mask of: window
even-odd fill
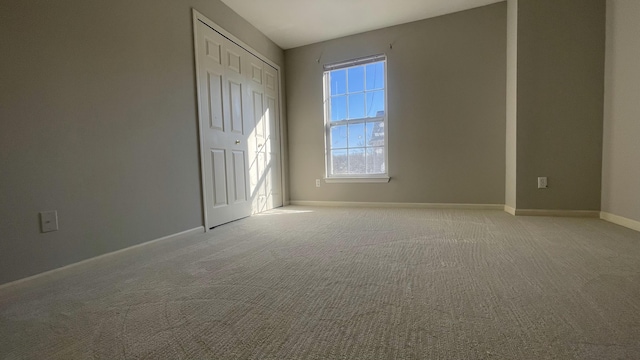
[[[324,87],[326,155],[326,167],[327,181],[343,179],[388,181],[387,150],[386,130],[387,126],[386,103],[386,57],[382,55],[368,57],[325,66],[324,79]]]

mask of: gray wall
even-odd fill
[[[628,218],[640,222],[640,43],[639,39],[640,29],[640,2],[633,0],[608,0],[607,5],[607,31],[604,132],[602,203],[603,211]]]
[[[288,125],[289,134],[290,195],[292,200],[432,203],[459,203],[504,204],[505,193],[506,29],[506,2],[480,8],[306,46],[285,51]],[[389,168],[391,182],[383,184],[322,184],[321,188],[315,188],[315,180],[324,176],[324,144],[322,90],[323,64],[383,52],[388,55],[388,106]]]
[[[517,209],[530,209],[600,210],[600,200],[602,157],[602,132],[605,25],[605,0],[518,0],[517,115]],[[548,176],[550,188],[543,190],[537,189],[537,176]]]
[[[505,177],[505,205],[515,209],[516,207],[516,193],[517,179],[516,175],[517,167],[517,145],[516,141],[517,137],[517,77],[518,51],[518,0],[507,0],[507,61],[506,126],[506,154]]]
[[[143,0],[87,1],[83,0],[43,1],[3,0],[0,4],[0,191],[0,284],[153,239],[201,226],[202,220],[191,7],[195,8],[278,64],[283,64],[283,51],[218,0],[161,1]],[[56,209],[59,213],[60,231],[43,234],[39,232],[38,211]]]

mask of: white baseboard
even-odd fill
[[[515,209],[515,216],[542,216],[565,217],[576,217],[597,218],[601,215],[599,211],[583,210],[559,210],[537,209]]]
[[[152,240],[104,254],[100,255],[74,263],[50,270],[41,273],[0,285],[0,289],[26,282],[32,281],[41,278],[52,275],[59,272],[68,270],[75,267],[101,259],[142,247],[155,243],[180,237],[204,233],[204,226],[199,227],[177,233]]]
[[[403,203],[381,202],[354,202],[332,201],[311,201],[291,200],[289,205],[329,207],[372,207],[395,208],[413,208],[436,209],[459,209],[482,210],[503,210],[503,204],[467,204],[445,203]]]
[[[515,216],[516,214],[516,209],[507,205],[504,205],[504,211],[510,214]]]
[[[640,221],[633,220],[628,218],[606,212],[600,212],[600,219],[628,228],[633,230],[640,231]]]

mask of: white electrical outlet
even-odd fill
[[[57,211],[44,211],[40,213],[41,230],[44,234],[44,232],[58,231],[58,224]]]
[[[316,179],[315,182],[316,183],[316,187],[320,187],[321,185],[321,183],[320,179]]]
[[[538,189],[544,189],[548,188],[548,186],[547,177],[538,177]]]

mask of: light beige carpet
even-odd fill
[[[514,217],[499,211],[464,211],[408,209],[367,209],[288,207],[218,227],[206,235],[161,242],[0,290],[0,359],[640,359],[640,233],[595,219]]]

